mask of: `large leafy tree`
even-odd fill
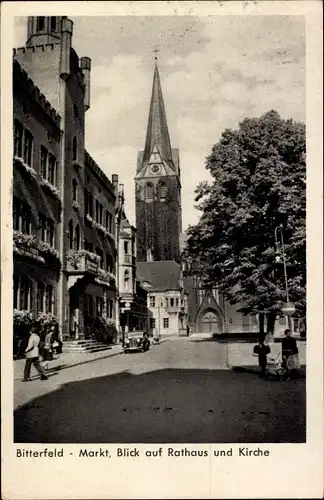
[[[233,304],[239,304],[243,313],[260,313],[263,321],[262,311],[267,311],[269,324],[273,324],[275,316],[286,296],[282,257],[280,263],[276,262],[275,232],[277,227],[281,227],[284,240],[288,279],[289,299],[294,302],[298,313],[305,315],[306,263],[306,167],[305,163],[306,143],[304,124],[282,119],[277,112],[271,111],[258,118],[248,118],[241,122],[237,130],[226,129],[206,160],[206,167],[213,179],[212,183],[200,183],[196,190],[197,207],[202,213],[199,223],[188,228],[188,253],[196,262],[196,270],[202,277],[206,285],[218,285],[225,298]],[[277,228],[279,240],[281,235]]]

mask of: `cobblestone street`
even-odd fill
[[[167,339],[159,345],[155,345],[146,353],[123,354],[120,346],[115,346],[110,350],[96,354],[63,354],[51,363],[49,381],[41,381],[35,374],[33,382],[23,383],[21,379],[24,360],[15,361],[15,442],[69,443],[142,442],[206,443],[247,442],[304,442],[306,437],[305,420],[305,377],[284,382],[263,380],[259,377],[256,358],[251,355],[253,344],[245,343],[192,342],[188,338],[171,339]],[[300,347],[301,363],[305,363],[305,343]]]

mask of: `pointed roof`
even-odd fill
[[[157,64],[156,62],[154,72],[152,92],[147,131],[146,140],[143,159],[143,163],[148,162],[154,147],[156,147],[160,154],[163,160],[172,162],[172,152],[166,117],[166,115],[163,97],[158,68]]]

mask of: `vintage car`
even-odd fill
[[[143,331],[135,331],[133,332],[128,333],[124,341],[124,353],[127,353],[131,351],[140,351],[144,352],[148,350],[149,348],[150,343],[146,335],[145,337]]]

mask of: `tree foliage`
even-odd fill
[[[199,184],[196,190],[197,207],[202,213],[199,223],[188,228],[188,252],[197,264],[196,269],[207,285],[218,285],[225,298],[233,304],[240,304],[243,313],[254,313],[264,310],[276,312],[286,299],[283,264],[276,264],[275,227],[282,226],[287,264],[289,299],[294,302],[300,315],[305,313],[306,265],[306,141],[304,124],[281,119],[277,112],[271,111],[258,118],[248,118],[240,123],[238,130],[226,129],[206,160],[206,167],[214,180],[210,183],[204,182]]]

